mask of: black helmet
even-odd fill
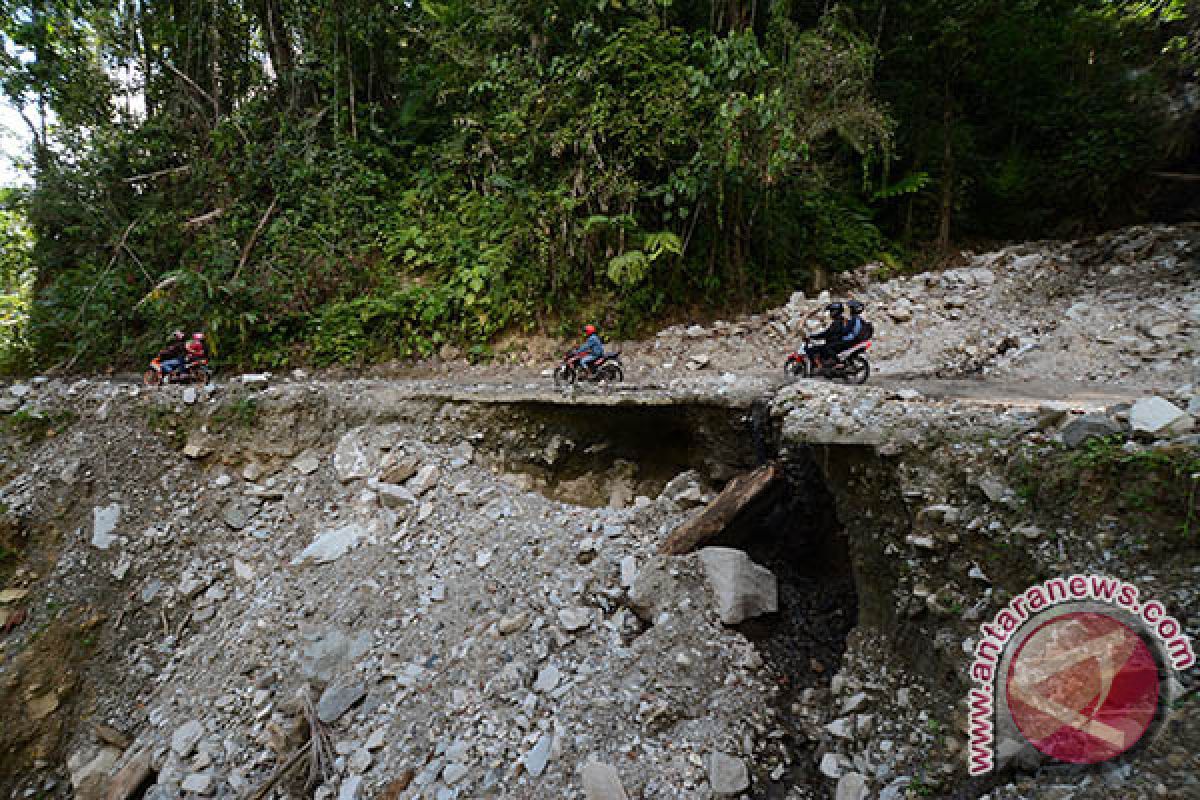
[[[864,309],[864,305],[862,302],[855,300],[849,300],[847,305],[851,314],[857,316],[861,314]]]
[[[844,309],[842,302],[834,302],[827,305],[825,310],[835,317],[839,317],[843,315]]]

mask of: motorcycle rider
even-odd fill
[[[189,366],[195,362],[207,361],[208,357],[208,351],[205,336],[202,332],[197,332],[192,334],[190,339],[185,346],[187,357],[187,362]]]
[[[845,307],[841,302],[830,303],[825,309],[831,316],[830,325],[823,331],[809,338],[813,340],[821,340],[822,344],[805,348],[812,364],[820,364],[822,371],[828,372],[828,365],[836,358],[837,354],[855,345],[865,338],[864,334],[869,330],[869,325],[861,316],[864,306],[860,301],[850,300],[851,319],[846,320],[844,315]]]
[[[581,329],[586,338],[582,345],[578,348],[576,352],[589,352],[581,360],[581,364],[588,370],[589,374],[594,374],[594,363],[605,355],[604,343],[598,334],[595,325],[587,324]]]
[[[182,330],[175,330],[171,334],[167,344],[158,354],[163,375],[174,373],[183,367],[187,358],[186,343],[186,336]]]

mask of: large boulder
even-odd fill
[[[1122,433],[1123,429],[1120,423],[1104,414],[1098,413],[1092,413],[1073,418],[1061,430],[1062,441],[1067,447],[1078,448],[1089,439],[1096,437],[1104,437],[1115,434]]]
[[[1135,402],[1130,412],[1130,422],[1135,433],[1144,433],[1156,436],[1187,433],[1192,428],[1193,420],[1187,413],[1170,402],[1160,397],[1142,398]]]
[[[752,562],[746,553],[737,549],[722,547],[708,547],[700,550],[699,555],[708,581],[716,600],[718,615],[724,624],[735,625],[747,619],[778,610],[777,582],[775,576],[767,569]]]

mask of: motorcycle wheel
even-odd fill
[[[788,361],[785,365],[784,370],[786,375],[796,378],[804,378],[808,377],[808,361],[796,360],[794,361]]]
[[[623,381],[623,372],[619,364],[609,362],[603,365],[598,373],[597,380],[600,381],[619,382]]]
[[[143,382],[145,386],[150,387],[159,386],[162,382],[162,375],[158,370],[152,369],[148,369],[143,376]]]
[[[867,380],[870,374],[870,366],[868,361],[860,354],[856,354],[849,359],[845,366],[846,382],[858,385],[864,384]]]
[[[575,385],[577,375],[576,371],[573,366],[565,365],[559,365],[554,372],[554,381],[556,388],[563,388]]]

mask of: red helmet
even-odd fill
[[[583,331],[586,335],[590,335],[595,334],[597,329],[593,324],[588,324],[583,327]]]
[[[205,337],[203,333],[197,332],[192,334],[192,339],[198,341],[203,341]]]

